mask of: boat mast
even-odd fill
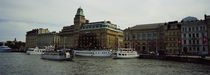
[[[64,38],[64,50],[65,48],[65,36]]]

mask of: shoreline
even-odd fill
[[[184,55],[180,56],[176,55],[166,55],[162,56],[150,55],[140,55],[139,58],[142,59],[155,59],[160,60],[173,61],[182,62],[193,63],[202,64],[209,65],[210,67],[210,58],[208,55],[206,58],[202,58],[199,56],[190,56]]]

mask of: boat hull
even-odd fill
[[[42,60],[43,59],[54,60],[66,60],[67,59],[65,55],[41,55]]]
[[[26,51],[26,54],[31,55],[36,55],[43,54],[43,52],[38,52],[30,51]]]
[[[41,58],[43,59],[52,60],[72,60],[73,57],[72,56],[69,52],[64,53],[54,52],[50,53],[52,52],[48,53],[45,53],[41,54]]]
[[[84,56],[97,57],[110,57],[112,53],[111,51],[104,51],[106,50],[100,51],[101,50],[97,51],[86,51],[88,50],[84,51],[86,50],[81,51],[75,50],[74,53],[76,56]]]
[[[10,49],[0,49],[0,52],[10,52]]]
[[[137,55],[133,56],[114,56],[111,58],[116,59],[128,59],[140,57]]]

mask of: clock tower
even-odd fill
[[[74,23],[75,27],[74,30],[76,31],[80,30],[80,29],[85,22],[86,24],[86,20],[85,17],[83,13],[83,9],[81,7],[77,9],[77,12],[74,18]]]

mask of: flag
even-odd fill
[[[121,42],[120,44],[121,48],[123,46]]]
[[[92,42],[91,43],[90,41],[89,46],[92,46]]]
[[[104,46],[104,45],[103,41],[101,45]]]
[[[135,42],[135,46],[138,46],[138,44],[139,43]]]
[[[158,41],[156,39],[156,46],[158,46]]]

